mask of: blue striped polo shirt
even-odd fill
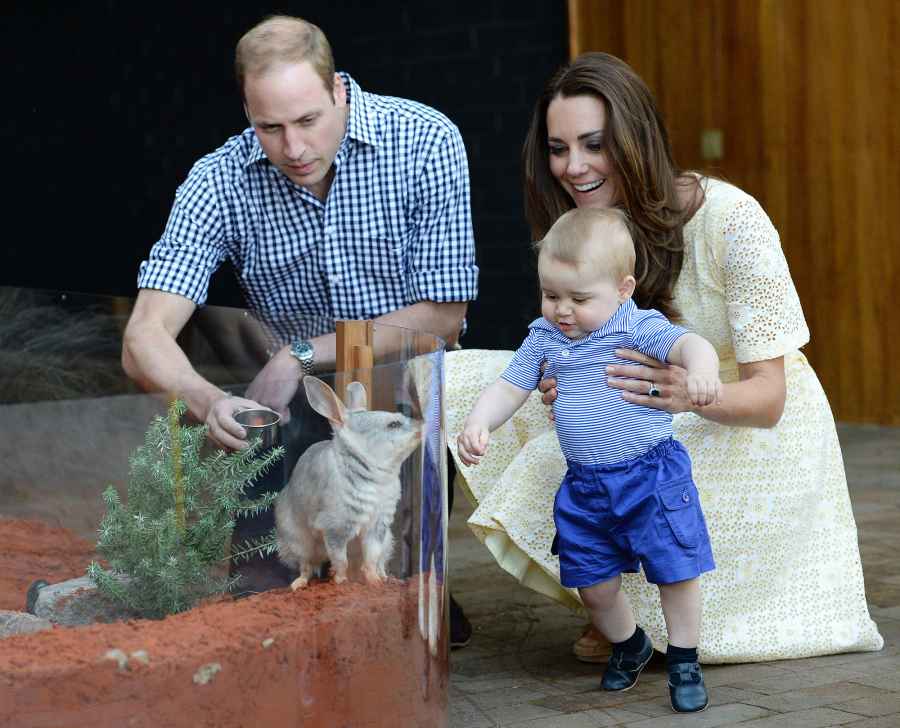
[[[558,396],[553,406],[557,435],[567,461],[584,464],[609,464],[639,457],[663,440],[672,436],[672,415],[666,412],[626,402],[620,390],[607,386],[605,367],[611,364],[634,364],[615,355],[616,348],[633,349],[665,362],[674,342],[687,331],[669,321],[657,310],[641,310],[628,298],[601,328],[578,340],[571,340],[544,318],[538,318],[529,325],[529,334],[502,375],[503,380],[523,389],[534,390],[541,377],[540,365],[547,361],[545,376],[556,377]]]
[[[202,306],[206,301],[210,276],[228,258],[232,262],[251,309],[286,340],[297,334],[312,336],[334,330],[335,319],[370,319],[423,300],[438,302],[469,301],[477,296],[477,278],[466,151],[457,127],[440,112],[414,101],[364,92],[349,75],[342,73],[349,102],[348,125],[334,161],[335,175],[325,202],[295,183],[269,162],[251,127],[197,162],[178,190],[165,231],[139,269],[138,287],[179,294]]]

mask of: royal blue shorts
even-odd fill
[[[559,554],[561,582],[567,588],[587,587],[610,579],[624,572],[637,572],[642,565],[647,579],[650,583],[667,584],[691,579],[715,568],[710,542],[696,487],[692,479],[690,459],[684,447],[677,441],[668,438],[640,457],[616,464],[588,465],[570,462],[554,503],[554,515],[557,531],[553,552]]]

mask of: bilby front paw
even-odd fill
[[[371,566],[362,566],[362,575],[366,583],[370,585],[379,585],[383,582],[383,578],[378,572],[376,568]]]
[[[291,590],[294,591],[304,588],[308,585],[308,579],[304,577],[299,577],[292,582],[290,586]]]

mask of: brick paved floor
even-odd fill
[[[624,694],[602,693],[598,688],[601,667],[581,664],[570,655],[570,646],[583,627],[582,617],[522,587],[498,567],[464,524],[472,509],[459,493],[451,522],[453,592],[475,626],[471,645],[452,654],[450,728],[512,727],[517,728],[594,728],[600,726],[626,726],[637,728],[744,726],[751,728],[815,728],[838,725],[859,728],[900,727],[900,428],[843,425],[839,426],[856,520],[871,612],[886,642],[882,652],[845,654],[800,660],[704,667],[711,696],[710,709],[694,716],[676,715],[669,709],[663,661],[657,654],[635,688]]]

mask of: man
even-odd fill
[[[467,302],[476,297],[477,285],[465,150],[457,128],[437,111],[416,102],[366,93],[345,73],[336,73],[330,47],[320,28],[299,18],[275,15],[243,35],[236,49],[236,74],[250,128],[197,162],[178,191],[165,231],[139,270],[137,301],[125,332],[122,359],[126,373],[148,389],[172,392],[183,398],[192,414],[208,424],[211,439],[231,449],[246,447],[243,430],[233,417],[236,410],[261,404],[285,413],[304,373],[333,370],[335,351],[334,319],[365,319],[430,332],[454,344],[462,331]],[[197,307],[206,301],[210,276],[225,259],[231,259],[250,307],[260,319],[287,339],[261,370],[242,397],[231,396],[197,374],[175,339]],[[300,317],[322,322],[310,338],[294,336],[290,323]],[[467,643],[470,627],[453,600],[450,614],[456,614],[456,644]]]

